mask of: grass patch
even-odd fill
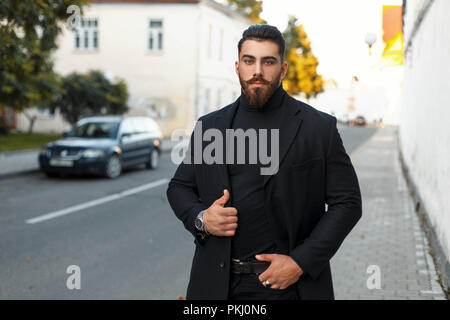
[[[42,147],[45,143],[56,140],[62,137],[61,134],[56,134],[34,133],[30,134],[26,133],[9,133],[7,136],[0,135],[0,152],[19,150],[30,149],[34,149]]]

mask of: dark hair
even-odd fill
[[[279,50],[278,51],[282,62],[284,58],[285,48],[285,41],[280,31],[274,26],[269,25],[265,24],[255,24],[257,25],[252,25],[244,31],[240,40],[238,44],[238,54],[240,55],[242,45],[244,41],[249,40],[255,40],[260,41],[267,40],[275,42],[278,46]]]

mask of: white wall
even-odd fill
[[[400,134],[401,150],[413,181],[416,186],[444,252],[449,260],[450,256],[450,122],[450,6],[449,0],[435,0],[413,40],[411,53],[406,59],[401,115]],[[427,1],[408,1],[405,29],[407,32],[406,39],[410,39],[412,27],[419,7]]]
[[[347,88],[337,87],[325,88],[325,91],[317,96],[316,98],[312,98],[308,101],[300,98],[300,100],[304,101],[319,110],[334,115],[340,120],[345,120],[360,115],[364,116],[369,124],[382,118],[385,123],[394,124],[390,115],[391,110],[390,107],[393,101],[388,94],[388,88],[382,87],[362,85],[354,88]],[[354,98],[353,106],[355,111],[349,114],[350,97]]]
[[[47,112],[39,110],[35,108],[31,108],[26,110],[28,116],[32,117],[36,117],[33,127],[33,132],[52,133],[61,133],[67,131],[71,129],[71,125],[63,119],[63,118],[57,109],[54,115],[51,115]],[[24,132],[28,132],[30,122],[26,116],[22,113],[18,113],[16,119],[16,127],[18,131]]]
[[[233,102],[240,94],[240,86],[238,78],[235,72],[234,64],[238,57],[237,44],[241,37],[243,32],[251,23],[249,20],[229,15],[212,7],[206,1],[201,3],[200,9],[199,30],[199,67],[198,71],[199,81],[199,93],[198,116],[221,108]],[[209,101],[208,101],[206,92],[209,92]],[[221,42],[221,32],[223,37]]]

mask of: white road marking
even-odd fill
[[[164,178],[144,185],[127,190],[121,192],[84,203],[67,208],[39,216],[24,221],[29,224],[34,224],[62,216],[78,211],[95,206],[108,202],[115,200],[137,193],[168,183],[171,180]]]

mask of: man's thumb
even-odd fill
[[[226,189],[225,188],[223,196],[215,201],[215,204],[219,205],[223,207],[229,200],[230,196],[229,191]]]
[[[260,255],[256,255],[255,258],[260,261],[271,261],[273,260],[273,256],[275,255],[271,254],[258,254]]]

